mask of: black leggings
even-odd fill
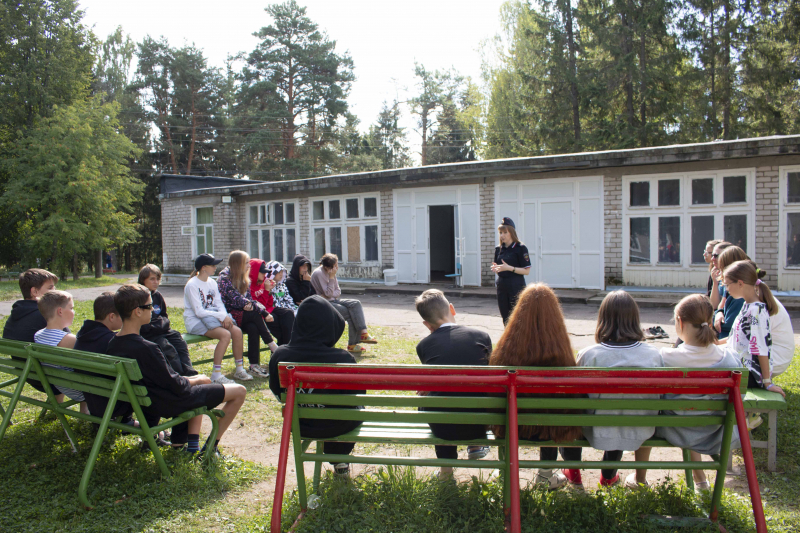
[[[248,344],[247,357],[251,365],[260,365],[260,339],[267,345],[274,341],[273,340],[266,323],[258,310],[243,311],[241,329],[248,337]]]
[[[501,316],[505,326],[516,304],[519,295],[526,287],[523,276],[514,275],[516,276],[509,281],[499,280],[496,288],[498,305]]]
[[[290,340],[295,316],[293,311],[289,309],[276,307],[270,314],[272,315],[274,320],[266,323],[269,330],[275,338],[277,344],[280,345],[287,344]]]
[[[432,433],[438,438],[446,440],[473,440],[486,438],[486,426],[480,425],[444,424],[431,423],[430,426]],[[457,446],[451,445],[435,445],[435,450],[437,458],[442,459],[458,459]]]
[[[581,460],[582,448],[564,448],[560,448],[562,456],[565,460]],[[602,459],[604,461],[620,461],[623,456],[623,451],[619,450],[613,451],[604,451]],[[611,480],[616,474],[618,469],[601,469],[602,479]],[[553,459],[544,458],[545,448],[541,448],[542,460],[552,460],[555,458],[553,453]],[[551,450],[555,450],[555,448],[548,448]]]

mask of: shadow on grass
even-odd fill
[[[78,487],[94,436],[92,424],[72,421],[79,443],[79,451],[74,454],[61,427],[51,414],[43,423],[24,422],[10,427],[0,446],[0,476],[3,486],[0,501],[0,523],[4,531],[27,532],[56,531],[82,532],[97,531],[138,531],[150,529],[161,519],[179,519],[182,515],[213,504],[223,499],[228,491],[246,487],[267,477],[272,469],[233,458],[220,461],[207,470],[178,451],[168,450],[164,455],[173,475],[164,479],[150,452],[141,452],[138,437],[112,432],[106,438],[89,485],[89,499],[96,507],[90,511],[84,510],[77,497]]]

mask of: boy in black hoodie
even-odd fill
[[[305,255],[297,254],[294,259],[292,266],[287,279],[285,280],[285,284],[294,303],[299,306],[303,300],[312,295],[316,294],[315,290],[311,284],[311,278],[312,266],[310,261]]]
[[[345,321],[332,305],[325,299],[316,294],[305,299],[298,309],[289,343],[281,346],[273,353],[269,363],[269,382],[271,391],[278,397],[285,390],[280,387],[278,368],[279,362],[310,363],[356,363],[355,358],[345,350],[334,347],[344,331]],[[307,419],[299,419],[301,436],[308,438],[318,438],[333,437],[345,434],[360,426],[362,421]],[[325,441],[324,446],[324,453],[346,455],[351,453],[356,444],[347,442]],[[345,476],[349,476],[349,464],[345,463],[334,464],[335,474]],[[367,391],[328,390],[328,394],[365,394]],[[310,390],[298,389],[298,393],[312,392]]]
[[[170,321],[168,317],[165,300],[158,290],[162,275],[161,271],[156,265],[147,264],[139,271],[138,283],[150,289],[153,302],[151,322],[141,327],[140,335],[145,339],[158,345],[170,365],[179,375],[186,376],[198,375],[198,371],[193,368],[190,358],[188,347],[181,334],[175,330],[171,329]]]

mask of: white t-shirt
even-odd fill
[[[795,347],[795,339],[790,317],[784,306],[776,300],[778,304],[778,313],[770,317],[770,329],[772,337],[772,347],[771,351],[772,371],[773,375],[778,375],[786,371],[790,364],[794,355]]]
[[[222,301],[216,281],[210,278],[206,281],[202,281],[196,275],[187,282],[184,292],[184,317],[186,322],[195,322],[195,319],[200,319],[206,317],[212,317],[216,318],[220,321],[224,321],[227,315],[226,309]]]
[[[713,344],[705,347],[691,346],[685,343],[681,343],[678,347],[663,347],[660,351],[665,367],[690,368],[708,368],[718,363],[723,359],[725,355],[723,347]]]
[[[765,305],[760,302],[749,303],[745,302],[733,325],[727,342],[726,349],[732,352],[740,358],[745,366],[753,376],[758,384],[761,385],[762,375],[759,356],[770,357],[770,372],[772,369],[773,363],[770,356],[772,341],[770,330],[770,318]]]

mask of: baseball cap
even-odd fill
[[[512,219],[508,217],[504,217],[502,220],[501,224],[505,226],[511,226],[509,227],[515,228],[515,224]]]
[[[203,266],[210,265],[217,265],[221,263],[223,259],[217,259],[211,254],[204,253],[198,256],[195,260],[195,270],[199,271]]]

